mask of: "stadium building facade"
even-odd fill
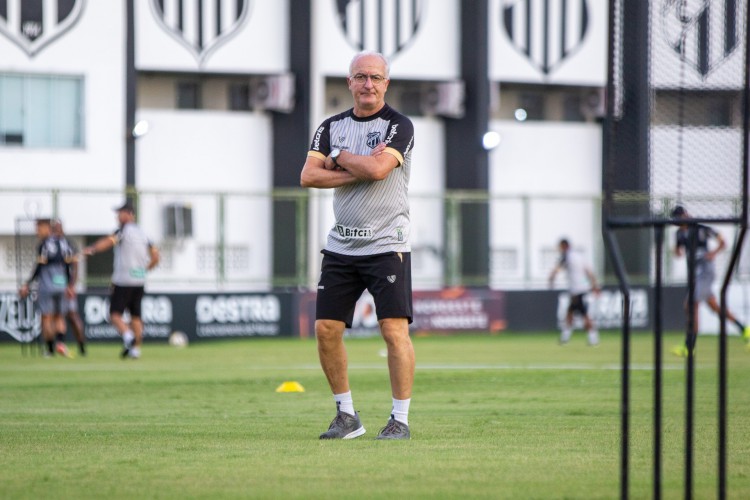
[[[113,3],[78,0],[7,1],[0,15],[0,160],[5,178],[0,199],[4,289],[16,286],[14,235],[16,220],[41,215],[61,217],[69,235],[83,244],[114,229],[112,209],[126,193],[137,195],[140,223],[165,251],[164,264],[153,275],[150,287],[157,290],[265,289],[283,283],[315,282],[319,250],[331,224],[330,193],[318,192],[299,198],[298,176],[315,127],[325,116],[348,106],[350,98],[344,80],[351,55],[362,48],[380,50],[392,60],[389,101],[414,119],[417,140],[411,189],[416,286],[431,289],[459,282],[497,286],[505,281],[525,286],[547,273],[557,237],[564,234],[598,256],[598,200],[601,190],[601,88],[605,85],[607,11],[604,2],[574,1],[541,11],[542,2],[430,0],[393,1],[175,0],[125,0]],[[106,274],[106,262],[91,261],[85,274],[92,286]],[[458,191],[471,195],[446,204],[445,194]],[[481,143],[486,131],[498,145],[489,151]],[[447,220],[464,229],[456,242]]]
[[[489,291],[542,288],[557,257],[556,242],[564,235],[591,259],[598,274],[605,272],[601,239],[602,143],[608,36],[607,2],[590,0],[561,1],[447,0],[120,0],[112,2],[81,0],[8,0],[0,3],[0,190],[0,288],[11,294],[30,267],[34,216],[62,218],[68,236],[82,246],[115,229],[113,209],[128,195],[137,201],[139,223],[162,249],[163,262],[148,280],[151,294],[261,293],[310,287],[317,281],[321,249],[332,223],[331,192],[300,189],[299,174],[315,128],[325,117],[351,106],[345,79],[351,56],[361,49],[379,50],[391,59],[391,80],[387,100],[413,120],[416,136],[411,185],[414,289],[430,294],[456,286],[476,286]],[[102,254],[82,263],[81,290],[95,291],[106,286],[112,259]],[[667,267],[671,278],[684,279],[684,266]],[[159,317],[171,314],[171,309],[157,300]]]

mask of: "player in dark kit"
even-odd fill
[[[47,346],[44,356],[52,356],[55,352],[66,357],[72,356],[64,342],[64,329],[61,333],[57,327],[64,323],[68,305],[69,286],[71,281],[70,267],[61,248],[59,241],[51,234],[51,219],[37,219],[36,224],[36,229],[39,242],[37,249],[37,262],[31,277],[20,289],[19,294],[23,299],[30,293],[30,283],[36,281],[38,285],[38,305],[41,312],[42,328],[42,334]]]
[[[82,356],[86,356],[85,337],[84,330],[82,321],[78,312],[77,298],[75,288],[78,275],[78,251],[76,246],[65,237],[62,223],[58,218],[51,221],[51,232],[53,237],[57,240],[64,259],[69,266],[70,274],[69,285],[66,292],[67,309],[66,318],[70,324],[74,335],[78,343],[79,352]],[[64,335],[67,329],[64,319],[57,326],[57,331]]]
[[[348,379],[347,356],[342,337],[346,327],[351,327],[356,301],[366,288],[373,295],[381,333],[386,343],[392,395],[392,411],[386,426],[379,432],[378,439],[410,439],[408,416],[414,374],[415,359],[408,326],[412,319],[412,300],[409,234],[410,230],[408,190],[413,142],[413,126],[410,120],[384,102],[389,82],[388,61],[378,52],[362,52],[353,57],[346,81],[354,99],[353,108],[324,121],[316,131],[301,174],[301,186],[317,188],[334,188],[333,204],[335,220],[323,252],[321,275],[318,287],[315,329],[320,362],[334,396],[337,412],[327,431],[320,435],[320,439],[350,439],[363,435],[365,430],[354,407]]]
[[[715,278],[715,256],[725,248],[725,241],[721,235],[709,226],[697,224],[695,229],[696,233],[696,243],[694,267],[695,277],[694,302],[694,322],[696,334],[698,330],[699,320],[698,308],[699,304],[704,301],[714,313],[720,314],[720,306],[712,290],[713,282]],[[686,224],[681,224],[677,230],[674,250],[675,256],[682,257],[690,246],[690,227]],[[746,342],[750,340],[750,328],[741,323],[731,311],[727,310],[726,317],[738,327]],[[683,206],[677,206],[672,212],[672,218],[685,219],[690,216]],[[688,345],[678,345],[672,351],[676,356],[688,356]],[[712,249],[708,248],[711,240],[715,240],[717,245]],[[689,297],[685,305],[687,311]]]

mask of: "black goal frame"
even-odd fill
[[[620,498],[629,498],[630,370],[630,345],[631,339],[630,306],[631,286],[622,251],[616,236],[620,230],[653,231],[654,266],[653,271],[653,359],[654,367],[653,390],[653,470],[652,497],[661,499],[662,407],[662,345],[663,323],[662,318],[663,264],[662,259],[665,229],[678,223],[674,218],[643,213],[623,216],[614,214],[614,187],[608,173],[614,164],[614,139],[618,131],[618,91],[615,80],[622,55],[618,50],[616,37],[619,29],[617,15],[622,15],[622,0],[609,0],[609,36],[606,116],[604,122],[602,232],[606,250],[623,298],[623,320],[621,332],[620,457]],[[698,217],[679,220],[679,224],[687,224],[689,229],[689,242],[687,248],[688,270],[688,299],[686,344],[693,347],[697,336],[694,314],[695,273],[692,264],[695,258],[697,226],[702,223],[727,224],[736,225],[738,229],[720,291],[720,322],[718,360],[718,465],[717,498],[724,500],[727,493],[727,314],[727,291],[741,254],[748,226],[748,178],[750,115],[750,1],[744,1],[744,86],[742,90],[742,170],[741,207],[736,217]],[[684,497],[693,498],[693,428],[695,367],[693,349],[689,347],[686,362]],[[642,50],[650,50],[648,39],[636,42]],[[632,2],[641,6],[635,9],[648,9],[649,2]]]

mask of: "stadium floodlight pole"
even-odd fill
[[[136,101],[135,43],[134,10],[134,0],[126,0],[126,42],[125,73],[126,79],[125,114],[125,195],[129,201],[134,202],[136,183],[135,146],[136,137],[134,133],[135,123]]]

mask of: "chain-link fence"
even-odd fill
[[[743,174],[743,140],[746,58],[745,3],[740,1],[695,2],[679,1],[650,2],[643,4],[643,12],[623,8],[624,2],[614,2],[613,31],[613,58],[611,70],[611,132],[616,139],[611,140],[610,158],[605,167],[606,198],[605,209],[609,221],[631,223],[670,219],[671,210],[677,205],[683,205],[694,219],[738,222],[744,215],[742,199],[745,188]]]

